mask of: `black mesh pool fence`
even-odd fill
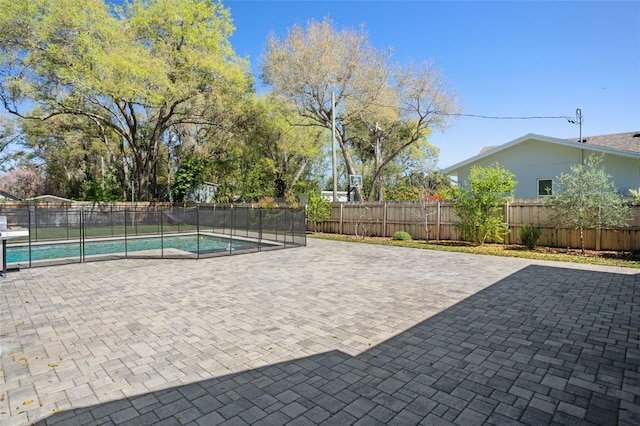
[[[8,263],[22,267],[126,258],[200,258],[306,246],[305,208],[284,208],[264,209],[247,206],[223,205],[202,205],[191,207],[152,206],[141,208],[129,208],[112,205],[93,205],[78,207],[52,207],[32,206],[21,208],[8,208],[0,206],[0,215],[6,216],[9,228],[27,228],[30,235],[12,240],[7,246]]]

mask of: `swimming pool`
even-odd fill
[[[84,256],[119,254],[152,250],[161,250],[174,249],[193,254],[203,254],[230,251],[255,249],[259,248],[261,243],[257,242],[209,235],[166,235],[162,238],[158,237],[135,238],[114,240],[90,240],[84,242]],[[82,248],[80,241],[67,242],[31,245],[31,261],[50,260],[80,257]],[[29,246],[7,246],[7,263],[22,263],[29,262]]]

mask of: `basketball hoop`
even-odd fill
[[[347,177],[349,177],[349,187],[347,193],[347,200],[351,202],[351,195],[350,195],[353,190],[360,190],[362,187],[362,176],[360,175],[353,175],[351,174]]]
[[[351,175],[350,173],[349,178],[349,182],[350,186],[357,188],[362,188],[362,175]]]

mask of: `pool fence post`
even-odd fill
[[[37,206],[34,206],[34,215],[35,233],[35,240],[37,243],[38,239],[38,232],[37,215]]]
[[[246,235],[244,236],[248,237],[250,236],[249,232],[250,228],[249,213],[249,207],[245,207],[246,223],[245,230],[246,228]],[[253,209],[253,206],[250,208]]]
[[[199,245],[200,239],[200,225],[199,221],[200,215],[200,207],[199,202],[196,206],[196,232],[197,252],[197,259],[200,259],[200,243]]]
[[[216,229],[216,204],[214,204],[212,209],[211,210],[211,233],[212,231],[215,235]]]
[[[29,268],[33,267],[32,266],[32,255],[31,251],[32,245],[32,231],[31,233],[32,225],[32,216],[31,212],[33,207],[32,205],[28,210],[28,219],[29,223],[28,224],[29,233],[28,237],[28,241],[29,251],[28,249],[29,255]]]
[[[260,253],[261,249],[261,243],[263,231],[263,209],[259,209],[259,219],[258,228],[259,226],[258,233],[258,250]]]
[[[279,222],[280,214],[276,214],[275,217],[276,222],[275,227],[275,240],[277,243],[279,236]]]
[[[161,246],[161,258],[165,259],[164,258],[164,241],[163,236],[164,238],[163,225],[163,218],[162,211],[160,211],[160,218],[159,222],[160,226]]]
[[[125,206],[124,211],[124,237],[125,255],[125,259],[128,258],[127,241],[127,222],[128,224],[127,217],[127,210]]]
[[[230,228],[229,249],[229,254],[233,253],[232,252],[233,235],[234,231],[234,218],[235,214],[234,210],[234,206],[235,205],[231,204],[230,215]]]
[[[78,218],[79,223],[79,227],[80,253],[80,263],[84,263],[84,208],[80,207]]]
[[[288,207],[286,210],[285,208],[285,213],[284,217],[285,221],[284,230],[284,246],[282,247],[286,248],[287,244],[287,226],[288,228],[287,221],[287,214],[289,211]]]

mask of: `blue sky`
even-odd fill
[[[330,17],[338,28],[358,29],[363,24],[373,45],[379,48],[393,48],[396,59],[402,63],[430,61],[443,70],[458,93],[463,113],[490,116],[575,116],[577,106],[583,109],[583,136],[640,131],[640,1],[568,1],[564,2],[518,1],[290,1],[222,0],[230,10],[236,29],[231,42],[237,54],[249,58],[254,74],[259,75],[259,60],[270,32],[284,38],[290,26]],[[447,167],[478,153],[483,146],[503,144],[528,133],[564,138],[579,137],[579,127],[562,119],[503,120],[460,117],[445,133],[435,132],[429,141],[440,149],[439,168]],[[258,79],[258,90],[265,90]]]

